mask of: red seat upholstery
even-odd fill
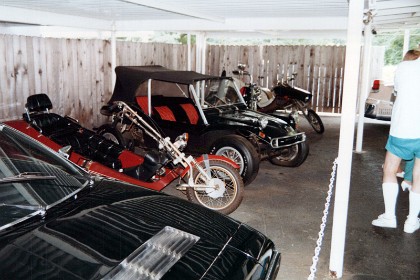
[[[158,107],[154,107],[154,108],[158,113],[159,114],[161,119],[163,120],[172,121],[176,121],[175,117],[173,113],[169,107],[167,106],[160,106]]]
[[[149,115],[148,104],[148,100],[147,96],[139,96],[135,98],[137,103],[144,112],[148,115]]]
[[[180,104],[180,105],[184,110],[186,113],[191,124],[197,124],[199,119],[199,116],[197,110],[193,104],[185,103],[187,104]]]
[[[157,96],[152,96],[152,115],[162,120],[171,121],[190,124],[194,125],[198,124],[200,120],[200,116],[197,109],[190,99],[179,97],[168,97],[160,95],[155,95]],[[148,100],[147,96],[137,96],[136,101],[142,111],[149,115]]]

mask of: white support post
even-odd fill
[[[115,23],[114,21],[112,25],[111,36],[111,83],[112,81],[111,89],[113,90],[115,86],[116,80],[116,75],[115,71],[116,63],[116,30]]]
[[[372,42],[372,26],[370,18],[369,11],[368,13],[367,23],[365,23],[364,34],[363,62],[361,87],[361,91],[359,97],[359,105],[358,112],[359,110],[358,120],[357,135],[356,144],[356,148],[355,152],[360,153],[362,152],[363,137],[364,127],[364,117],[365,105],[366,99],[370,90],[371,80],[370,74]]]
[[[330,277],[335,278],[341,278],[343,273],[344,252],[345,242],[350,184],[351,166],[353,146],[354,130],[356,106],[358,86],[360,56],[361,38],[364,3],[364,1],[357,1],[353,0],[349,2],[349,13],[347,27],[346,68],[344,80],[343,95],[343,104],[340,129],[337,178],[335,199],[331,246],[330,263]]]
[[[202,35],[201,33],[197,33],[196,36],[196,72],[200,72],[201,70],[201,65],[202,59],[201,61],[202,50],[201,52],[202,44]]]

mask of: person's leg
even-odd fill
[[[408,233],[412,233],[419,229],[420,225],[420,221],[418,217],[420,210],[420,158],[415,158],[414,166],[413,171],[413,181],[412,188],[409,195],[409,214],[405,223],[404,227],[404,231]]]
[[[396,228],[396,221],[395,210],[399,187],[396,175],[399,166],[401,162],[401,158],[400,158],[388,151],[387,151],[385,159],[384,168],[383,182],[382,186],[385,208],[385,213],[379,216],[378,219],[372,221],[372,225],[381,227],[385,227]]]
[[[411,190],[412,183],[413,179],[414,158],[411,160],[407,160],[405,163],[404,171],[404,175],[403,177],[404,179],[401,184],[401,187],[403,191],[407,190]]]
[[[383,177],[383,183],[398,183],[396,175],[397,172],[401,162],[401,158],[388,151],[387,150],[386,154],[384,166],[383,171],[384,172]]]

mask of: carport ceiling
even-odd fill
[[[309,34],[345,34],[347,28],[348,0],[221,0],[159,0],[74,0],[70,1],[54,0],[0,0],[0,22],[14,23],[47,26],[61,26],[100,30],[135,31],[159,31],[200,32],[256,32],[274,35],[288,33],[300,34],[302,38]],[[420,28],[420,0],[365,0],[365,6],[369,5],[375,9],[374,26],[377,31]]]

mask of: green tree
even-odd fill
[[[181,34],[179,38],[179,42],[182,44],[187,44],[188,36],[187,34]],[[191,35],[191,44],[195,44],[196,42],[196,37],[195,35]]]
[[[384,33],[379,35],[375,37],[374,41],[374,45],[385,46],[385,65],[396,65],[402,60],[403,54],[404,35],[399,32],[397,33],[393,32],[391,33]],[[414,49],[419,48],[420,40],[420,29],[416,29],[414,30],[410,30],[410,40],[409,49]]]

